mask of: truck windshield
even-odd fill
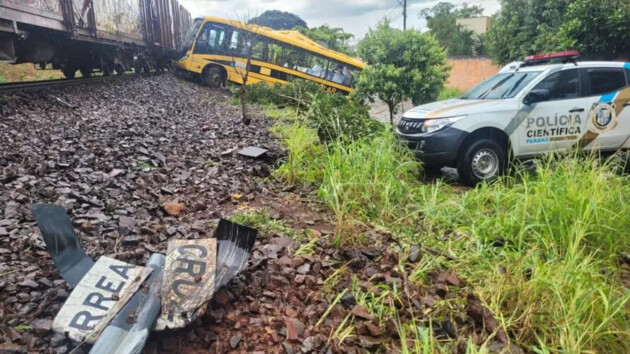
[[[540,74],[540,72],[515,72],[511,73],[501,73],[491,77],[464,93],[461,98],[464,99],[503,99],[512,98],[518,94],[528,83]]]

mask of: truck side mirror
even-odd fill
[[[523,103],[526,105],[530,105],[539,102],[545,101],[549,99],[550,95],[549,90],[543,89],[535,89],[531,91],[523,98]]]

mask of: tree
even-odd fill
[[[570,49],[578,49],[583,57],[612,59],[622,55],[628,55],[630,51],[630,3],[625,0],[503,0],[500,12],[494,17],[487,38],[490,53],[495,61],[502,64],[523,59],[526,55]]]
[[[284,12],[277,10],[268,10],[259,16],[254,18],[250,19],[248,23],[263,26],[269,27],[276,30],[287,30],[292,29],[296,27],[301,27],[308,28],[307,23],[297,15],[288,12]]]
[[[626,0],[610,0],[604,1],[582,0],[574,0],[568,7],[564,16],[564,20],[558,32],[558,39],[557,50],[578,49],[585,57],[594,58],[613,59],[630,56],[630,3]]]
[[[471,31],[467,31],[456,24],[457,18],[463,18],[478,17],[483,14],[483,8],[476,6],[469,6],[465,4],[460,8],[448,2],[441,2],[431,8],[420,10],[419,17],[427,19],[427,26],[441,45],[448,49],[448,55],[477,55],[484,52],[482,35],[478,35]]]
[[[255,49],[262,44],[258,31],[259,27],[244,18],[236,18],[238,20],[230,21],[232,26],[237,34],[236,39],[236,48],[229,48],[232,55],[232,63],[236,72],[241,78],[240,92],[240,97],[242,121],[245,125],[249,125],[251,121],[247,111],[247,84],[251,67],[252,56]],[[246,58],[244,63],[239,59]]]
[[[495,62],[502,64],[523,59],[527,55],[552,51],[558,47],[558,32],[565,19],[568,4],[574,0],[501,0],[501,10],[493,17],[487,36],[488,50]]]
[[[399,105],[403,100],[410,99],[417,105],[435,100],[448,76],[449,69],[447,64],[445,51],[431,34],[424,34],[415,30],[402,31],[391,27],[387,18],[378,24],[375,30],[371,28],[366,36],[358,45],[359,55],[369,64],[360,74],[355,87],[355,98],[373,101],[375,95],[388,105],[391,123]]]
[[[336,27],[332,28],[327,25],[324,25],[314,28],[296,27],[295,29],[306,36],[330,49],[347,54],[351,54],[351,51],[348,45],[348,40],[354,37],[351,33],[344,32],[343,28]]]

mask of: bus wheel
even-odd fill
[[[461,179],[466,185],[473,186],[484,181],[490,181],[495,179],[505,172],[507,161],[506,153],[499,143],[492,139],[480,139],[470,144],[464,152],[458,164],[458,173]]]
[[[210,67],[204,71],[202,78],[203,85],[213,88],[219,88],[223,86],[224,79],[222,71],[217,67]]]

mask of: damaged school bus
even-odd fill
[[[321,85],[330,92],[351,93],[357,74],[365,65],[359,60],[338,52],[328,49],[296,31],[288,30],[277,31],[266,27],[245,24],[237,21],[213,17],[196,18],[192,27],[186,35],[180,48],[180,58],[177,62],[177,68],[193,75],[199,75],[203,83],[212,87],[225,86],[228,80],[242,85],[250,49],[251,53],[250,70],[247,79],[247,84],[262,82],[270,84],[283,84],[294,78],[298,78],[313,81]]]

